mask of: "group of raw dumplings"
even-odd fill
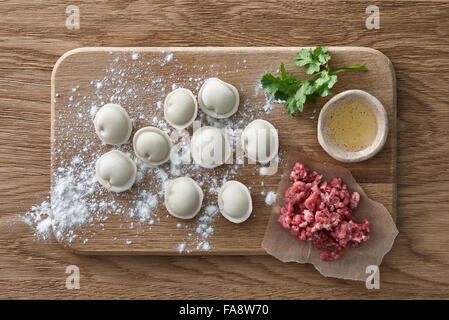
[[[192,124],[198,114],[198,105],[207,115],[220,119],[229,117],[237,111],[239,104],[239,95],[237,89],[232,85],[217,78],[209,78],[202,86],[198,95],[198,104],[191,90],[179,88],[169,93],[164,102],[164,116],[166,121],[176,129],[184,129]],[[202,167],[212,168],[222,165],[228,160],[232,153],[231,146],[225,133],[219,129],[208,125],[195,131],[191,140],[191,149],[193,161]],[[96,163],[96,176],[99,183],[111,191],[118,192],[130,189],[135,182],[137,173],[136,165],[129,156],[116,149],[101,156]],[[165,191],[165,205],[168,212],[175,217],[183,219],[192,219],[200,210],[204,195],[199,185],[189,177],[180,177],[170,182]],[[278,138],[273,126],[265,120],[259,119],[252,122],[244,129],[241,139],[243,149],[250,159],[263,163],[267,163],[276,156],[278,148]],[[125,109],[118,104],[106,104],[97,113],[94,119],[96,133],[103,142],[110,145],[118,145],[126,143],[130,138],[132,130],[132,123]],[[166,133],[155,127],[145,127],[138,130],[133,136],[133,146],[136,156],[143,161],[151,165],[160,165],[169,160],[172,146],[171,140]],[[232,222],[237,223],[245,221],[250,215],[252,211],[252,200],[248,188],[243,184],[237,181],[228,181],[221,188],[218,195],[218,205],[223,216]],[[262,155],[256,153],[260,146],[266,148]],[[211,157],[211,149],[223,151]],[[256,134],[266,129],[266,134],[259,138]]]

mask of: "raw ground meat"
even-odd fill
[[[340,178],[334,178],[330,184],[322,179],[321,175],[314,171],[312,172],[301,163],[296,163],[290,175],[290,179],[294,184],[285,191],[285,207],[281,208],[278,220],[281,225],[303,241],[312,241],[314,249],[325,249],[320,253],[320,258],[325,261],[330,261],[341,258],[348,248],[357,247],[361,242],[369,240],[369,222],[366,218],[359,224],[354,221],[353,212],[357,209],[361,195],[357,192],[350,193]]]

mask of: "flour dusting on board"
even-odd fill
[[[52,152],[53,183],[49,198],[22,215],[22,220],[31,226],[37,238],[48,239],[54,234],[56,238],[70,243],[77,241],[86,244],[99,232],[105,230],[105,222],[111,219],[119,221],[120,229],[135,230],[135,238],[145,232],[152,232],[160,223],[171,224],[172,233],[182,233],[184,240],[172,248],[182,254],[197,251],[208,251],[213,249],[213,237],[215,233],[215,223],[221,216],[216,200],[220,187],[228,180],[238,179],[240,172],[244,166],[239,161],[212,170],[199,167],[192,162],[190,155],[190,140],[191,130],[176,131],[163,118],[163,102],[169,91],[180,87],[189,89],[196,95],[206,78],[246,71],[247,61],[243,57],[233,65],[228,63],[220,73],[215,63],[208,65],[183,65],[176,53],[162,52],[151,59],[145,59],[146,52],[111,52],[103,77],[98,79],[90,79],[85,83],[74,83],[65,93],[65,88],[55,94],[56,115],[53,123],[55,135]],[[145,126],[156,126],[171,136],[174,145],[170,161],[160,166],[151,166],[144,163],[134,155],[131,142],[113,147],[102,144],[95,134],[93,119],[100,108],[107,103],[121,104],[128,112],[135,130]],[[238,132],[250,122],[258,118],[268,118],[277,103],[272,97],[265,95],[256,78],[253,92],[248,92],[237,83],[233,83],[239,91],[241,100],[237,114],[227,119],[215,119],[199,111],[195,126],[211,125],[226,130],[232,142],[234,153],[239,142]],[[113,149],[117,149],[129,155],[138,168],[136,183],[130,192],[117,193],[106,191],[97,181],[95,175],[95,162],[102,154]],[[201,211],[194,219],[182,222],[166,213],[164,205],[164,192],[168,181],[181,176],[189,176],[199,184],[205,195]],[[114,235],[111,241],[118,244],[132,246],[137,242],[127,234],[127,238]],[[265,199],[267,206],[272,205],[277,195],[270,191]],[[254,174],[264,169],[254,165]],[[169,63],[171,72],[163,72]],[[189,74],[188,78],[179,75]],[[173,68],[180,72],[172,72]]]

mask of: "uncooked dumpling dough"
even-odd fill
[[[159,129],[155,127],[144,127],[137,131],[134,136],[133,141],[133,147],[136,154],[141,160],[151,165],[159,165],[165,163],[170,158],[170,154],[172,145],[171,141],[169,137],[166,133]]]
[[[234,223],[239,223],[243,222],[248,219],[251,214],[252,210],[252,201],[250,192],[248,188],[243,184],[237,181],[227,181],[221,188],[218,195],[218,203],[220,211],[225,218]]]
[[[168,212],[175,217],[183,219],[191,219],[198,213],[201,207],[203,199],[203,191],[195,181],[188,177],[180,177],[170,182],[166,188],[165,193],[165,205]]]
[[[105,144],[114,145],[118,145],[126,143],[129,139],[132,131],[132,124],[127,112],[124,108],[117,104],[105,104],[96,114],[94,120],[95,131],[99,137]]]
[[[221,130],[215,127],[205,126],[198,129],[194,132],[191,141],[191,151],[194,162],[200,166],[206,168],[213,168],[223,164],[231,157],[231,147],[227,135]]]
[[[96,161],[96,177],[100,184],[112,191],[117,192],[121,192],[130,189],[135,182],[137,173],[137,169],[135,164],[129,156],[117,150],[113,150],[103,155]]]
[[[195,97],[191,91],[187,89],[182,88],[178,88],[168,94],[165,100],[164,105],[164,116],[167,122],[171,125],[177,129],[183,129],[187,127],[192,124],[197,115],[198,106]]]
[[[242,147],[244,151],[251,160],[259,162],[263,164],[267,163],[277,155],[279,144],[277,131],[272,124],[265,120],[257,119],[248,124],[242,133],[241,138]]]
[[[215,118],[225,118],[229,117],[235,113],[239,106],[239,94],[236,88],[232,85],[217,78],[210,78],[203,84],[199,92],[198,99],[199,105],[203,112]]]

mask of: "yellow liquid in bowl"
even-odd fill
[[[369,106],[363,102],[354,100],[345,102],[335,108],[327,120],[326,126],[330,138],[341,148],[347,151],[353,152],[362,150],[370,146],[375,139],[378,131],[378,127],[377,120],[373,112]]]

